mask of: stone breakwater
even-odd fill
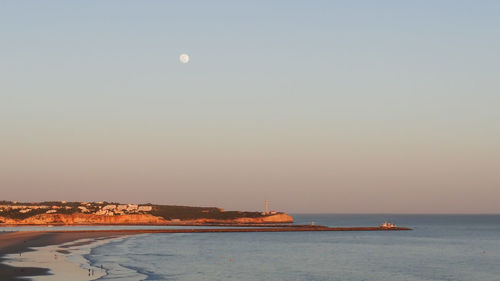
[[[126,230],[126,232],[130,234],[151,233],[206,233],[229,232],[301,232],[324,231],[407,231],[412,230],[411,228],[403,227],[386,228],[380,227],[335,227],[317,226],[301,225],[297,225],[292,227],[273,227],[261,228],[257,227],[249,228],[217,228],[205,229],[201,228],[187,229],[165,229],[143,230]],[[116,230],[107,230],[103,232],[113,233]],[[120,232],[117,229],[116,232]]]
[[[16,219],[0,217],[1,225],[88,225],[94,225],[98,224],[105,225],[147,225],[178,224],[254,224],[277,223],[293,223],[293,218],[286,214],[278,214],[261,217],[252,218],[244,217],[227,220],[209,219],[202,218],[193,220],[173,221],[149,214],[141,214],[119,215],[112,216],[78,213],[73,214],[41,214],[23,219]]]
[[[125,230],[125,232],[129,234],[152,233],[201,233],[234,232],[301,232],[324,231],[408,231],[413,229],[405,227],[384,228],[382,227],[334,227],[318,226],[298,225],[293,227],[273,227],[261,228],[257,227],[251,228],[217,228],[205,229],[201,228],[187,229],[164,229],[142,230]],[[120,233],[121,230],[104,230],[103,232],[111,233],[115,232]],[[95,232],[101,232],[101,230]],[[94,232],[93,230],[88,232]]]

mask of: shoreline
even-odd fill
[[[47,267],[46,273],[33,276],[29,276],[36,281],[68,280],[77,281],[81,281],[96,280],[108,274],[104,269],[91,264],[90,260],[86,258],[93,248],[115,241],[123,237],[106,237],[104,238],[87,238],[61,244],[30,248],[30,251],[19,254],[9,254],[5,256],[4,264],[17,268],[32,268]]]

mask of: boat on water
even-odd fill
[[[396,228],[397,226],[396,224],[388,222],[385,222],[379,225],[381,226],[378,227],[386,229]]]

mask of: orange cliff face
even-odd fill
[[[239,218],[235,219],[235,222],[240,223],[293,223],[293,218],[289,215],[282,213],[278,214],[277,214],[256,218]]]
[[[141,214],[121,215],[111,216],[77,213],[76,213],[74,214],[43,214],[37,215],[24,219],[20,220],[0,217],[0,220],[4,222],[4,224],[19,225],[36,225],[59,224],[75,225],[76,224],[159,224],[169,222],[162,218],[150,215],[151,214]]]
[[[149,224],[168,224],[173,222],[150,214],[140,214],[118,215],[112,216],[77,213],[74,214],[43,214],[37,215],[24,219],[15,219],[0,217],[1,224],[10,225],[43,225],[54,224],[77,225],[82,225],[103,224],[107,225],[114,224],[128,224],[132,225]],[[228,220],[206,219],[200,219],[175,222],[178,223],[227,223],[246,224],[253,223],[257,224],[262,223],[293,223],[293,218],[286,214],[276,214],[273,215],[255,218],[248,218],[244,217]]]
[[[261,217],[253,218],[244,217],[233,219],[226,220],[214,219],[209,219],[205,218],[185,221],[181,221],[184,223],[195,223],[200,224],[207,223],[223,223],[246,224],[255,224],[278,223],[293,223],[293,218],[289,215],[282,213],[278,214]]]

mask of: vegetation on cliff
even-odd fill
[[[153,215],[161,217],[167,220],[177,219],[182,220],[207,219],[227,220],[245,217],[246,218],[254,218],[266,216],[258,212],[251,212],[229,211],[225,211],[221,209],[212,207],[196,207],[182,206],[160,205],[153,205],[153,209],[150,213]]]
[[[195,207],[185,206],[165,205],[143,204],[139,205],[133,204],[124,204],[109,202],[74,202],[56,201],[20,203],[21,202],[0,201],[0,224],[3,219],[24,220],[38,215],[49,214],[64,214],[68,215],[80,213],[95,215],[110,216],[138,214],[147,214],[165,219],[171,221],[181,220],[180,221],[201,219],[214,220],[231,220],[245,218],[262,218],[268,215],[258,212],[225,211],[221,209],[213,207]]]

